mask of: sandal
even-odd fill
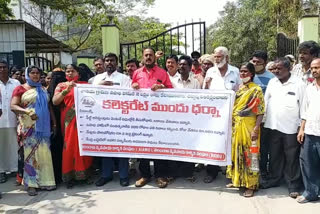
[[[159,188],[163,188],[167,187],[168,183],[168,180],[165,178],[157,178],[156,181],[156,183]]]
[[[190,181],[192,183],[196,183],[197,179],[195,176],[190,176],[192,177],[187,177],[186,180]]]
[[[31,196],[36,196],[38,194],[35,188],[33,188],[29,187],[27,191],[28,195]]]
[[[226,185],[226,188],[235,188],[233,184],[234,183],[230,183]]]
[[[243,194],[244,197],[253,197],[254,195],[254,190],[252,189],[246,189],[244,193]]]
[[[210,183],[213,182],[214,178],[213,176],[208,175],[206,176],[205,176],[203,180],[205,184],[206,183]]]
[[[168,183],[171,184],[174,182],[175,178],[173,177],[167,177]]]

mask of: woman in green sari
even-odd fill
[[[244,63],[240,69],[240,77],[243,83],[236,93],[236,98],[233,110],[232,149],[232,153],[231,157],[232,161],[232,165],[227,167],[227,177],[231,179],[232,183],[227,185],[227,187],[243,187],[246,189],[244,193],[244,197],[252,197],[259,184],[258,182],[259,178],[259,165],[260,133],[260,126],[263,116],[265,110],[263,93],[261,87],[252,82],[255,75],[254,65],[251,63]]]
[[[36,189],[52,190],[56,188],[53,169],[50,147],[50,137],[51,133],[50,128],[50,114],[48,102],[49,100],[48,94],[44,87],[43,88],[40,82],[40,72],[39,68],[33,66],[26,69],[25,75],[26,77],[26,83],[15,88],[12,97],[11,106],[11,110],[18,114],[19,123],[18,126],[18,135],[19,135],[24,147],[24,166],[23,183],[27,189],[30,196],[34,196],[37,195]],[[55,122],[53,122],[53,126],[55,127]],[[52,119],[55,121],[53,116]]]

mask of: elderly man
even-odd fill
[[[293,75],[298,77],[303,80],[305,84],[309,84],[312,83],[314,79],[312,75],[310,67],[311,61],[315,58],[319,56],[320,52],[320,46],[314,41],[306,41],[301,43],[298,47],[299,57],[300,63],[294,66],[294,67],[291,72]]]
[[[143,62],[144,66],[135,71],[132,80],[132,88],[137,90],[141,88],[151,88],[151,90],[155,91],[159,89],[172,88],[172,84],[170,80],[169,76],[166,71],[162,69],[155,64],[155,51],[151,48],[145,48],[143,52]],[[154,160],[154,174],[156,178],[156,183],[159,188],[165,188],[168,184],[168,180],[166,177],[168,176],[167,169],[167,160]],[[147,159],[140,159],[139,169],[141,174],[141,178],[136,181],[135,186],[138,187],[142,187],[150,182],[151,178],[150,163],[151,160]]]
[[[20,85],[20,82],[17,80],[9,78],[9,74],[8,65],[6,61],[0,61],[0,87],[2,104],[1,108],[2,110],[2,115],[0,118],[0,134],[1,138],[0,145],[0,183],[4,183],[7,179],[6,176],[6,172],[17,172],[18,153],[17,130],[17,120],[16,116],[10,109],[10,104],[13,91],[16,87]]]
[[[305,98],[303,103],[302,118],[301,128],[297,137],[298,138],[298,142],[302,144],[300,156],[300,163],[305,190],[302,196],[298,197],[297,200],[300,203],[305,203],[311,201],[319,200],[318,196],[320,193],[320,107],[320,58],[315,58],[311,63],[311,71],[314,78],[315,79],[313,83],[308,85],[306,91]]]
[[[104,60],[105,72],[97,75],[94,79],[93,84],[96,85],[114,86],[115,85],[125,88],[130,88],[130,79],[128,76],[118,72],[117,69],[118,61],[118,57],[113,53],[106,53]],[[129,165],[128,158],[118,158],[104,157],[102,159],[101,178],[96,182],[96,186],[102,186],[109,182],[113,179],[113,175],[114,161],[115,160],[119,161],[119,168],[120,186],[129,186],[129,177],[128,173]]]
[[[301,176],[299,162],[300,145],[297,141],[297,133],[301,118],[300,115],[302,105],[305,94],[305,85],[302,80],[290,74],[290,62],[285,58],[280,58],[275,61],[276,65],[276,70],[274,73],[277,78],[271,79],[267,87],[265,95],[266,111],[266,120],[264,125],[266,133],[265,137],[267,138],[270,145],[270,162],[269,175],[267,180],[262,181],[261,188],[267,188],[277,186],[279,185],[283,175],[287,183],[290,197],[295,198],[299,195],[299,191],[301,186]]]
[[[195,77],[199,82],[202,89],[204,86],[204,81],[206,74],[209,69],[213,67],[214,63],[213,56],[208,54],[204,54],[206,55],[201,56],[199,60],[201,66],[202,72],[198,74],[195,75]]]
[[[210,68],[207,72],[205,79],[205,89],[223,90],[227,89],[228,90],[232,90],[236,91],[241,83],[239,73],[239,69],[229,64],[228,65],[229,59],[229,53],[227,48],[225,47],[217,47],[214,51],[213,57],[214,59],[214,67]]]

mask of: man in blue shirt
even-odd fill
[[[262,88],[263,92],[264,94],[265,92],[270,79],[272,79],[274,76],[271,72],[267,71],[266,68],[268,57],[267,53],[259,50],[254,52],[251,61],[255,67],[256,74],[254,78],[253,82],[257,84]]]
[[[263,92],[264,93],[265,93],[267,86],[269,82],[274,76],[274,74],[269,71],[266,70],[266,68],[268,57],[267,53],[264,51],[258,50],[253,53],[251,60],[255,67],[256,74],[254,78],[253,82],[260,86]],[[266,178],[268,170],[267,168],[269,156],[269,146],[268,141],[266,138],[266,131],[263,127],[263,125],[262,126],[261,131],[261,135],[260,156],[260,173],[262,178]]]

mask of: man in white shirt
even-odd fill
[[[8,65],[6,61],[0,61],[0,87],[2,104],[1,107],[2,111],[2,115],[0,118],[0,134],[1,138],[0,145],[0,183],[6,182],[6,172],[16,172],[17,170],[18,153],[17,132],[17,119],[15,114],[11,110],[10,106],[12,94],[15,87],[19,86],[20,82],[17,80],[9,78]]]
[[[105,72],[97,75],[94,79],[93,84],[94,85],[118,86],[125,88],[131,88],[130,82],[130,78],[128,76],[118,72],[117,69],[118,61],[118,57],[113,53],[106,53],[104,60]],[[102,186],[109,182],[113,180],[113,176],[114,160],[119,160],[119,168],[120,186],[128,186],[129,184],[128,170],[129,166],[128,158],[119,158],[103,157],[101,161],[102,161],[101,175],[100,179],[96,182],[96,186]]]
[[[169,55],[166,59],[166,68],[168,72],[169,76],[171,82],[175,82],[180,76],[179,72],[178,71],[178,58],[177,56],[173,54],[174,55]]]
[[[295,198],[299,195],[299,191],[302,183],[299,162],[300,145],[297,141],[297,133],[299,125],[300,125],[302,105],[305,92],[305,85],[302,80],[290,74],[290,62],[285,58],[281,58],[275,61],[276,69],[274,73],[277,78],[274,78],[270,80],[265,93],[266,113],[266,120],[264,125],[266,133],[265,137],[267,138],[270,145],[270,159],[269,176],[266,181],[261,182],[261,188],[267,188],[277,186],[279,185],[283,175],[288,185],[289,195],[290,197]]]
[[[232,90],[236,91],[241,83],[239,73],[239,69],[229,64],[228,65],[229,60],[229,56],[228,49],[225,47],[217,47],[214,51],[213,57],[214,59],[214,67],[210,68],[207,72],[205,79],[205,88],[207,89],[218,90]]]
[[[318,196],[320,193],[320,58],[312,60],[311,67],[311,71],[315,80],[314,82],[308,85],[305,96],[303,104],[302,113],[302,121],[300,130],[298,136],[298,142],[302,144],[300,156],[300,163],[304,186],[305,190],[302,196],[298,197],[297,200],[300,203],[305,203],[311,201],[319,200]]]

